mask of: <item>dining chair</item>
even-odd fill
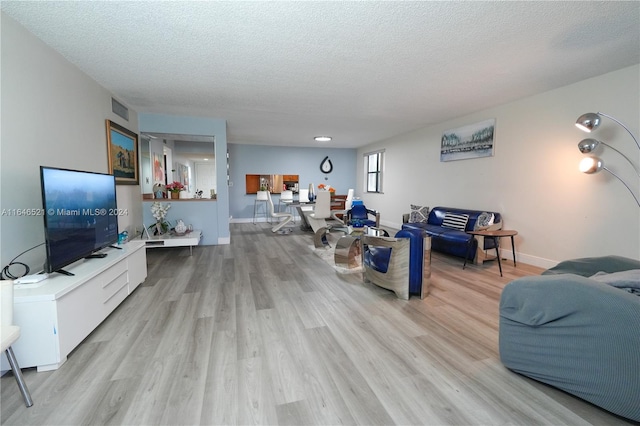
[[[316,220],[320,220],[324,221],[327,219],[331,218],[331,193],[328,191],[319,191],[317,195],[313,212],[308,216]]]
[[[278,207],[278,212],[285,212],[288,210],[293,216],[295,223],[295,209],[292,207],[294,199],[293,198],[293,191],[289,190],[285,190],[281,192]],[[284,210],[282,209],[284,205]]]
[[[346,223],[346,213],[351,209],[354,195],[354,189],[349,189],[345,201],[344,209],[340,210],[332,210],[332,218],[341,222]],[[342,217],[338,217],[339,214]]]
[[[276,212],[270,192],[267,191],[267,204],[268,202],[270,216],[278,221],[272,228],[272,232],[286,233],[290,233],[292,230],[292,228],[283,229],[287,224],[293,220],[293,216],[291,213],[281,212]]]
[[[13,305],[14,301],[13,296],[13,281],[3,279],[0,283],[0,331],[1,351],[5,353],[12,371],[15,377],[26,406],[30,408],[33,404],[31,396],[13,351],[12,346],[20,337],[20,327],[13,325]]]
[[[310,202],[308,196],[308,189],[300,189],[299,192],[299,202],[302,203],[308,203]]]
[[[306,214],[306,218],[314,233],[314,244],[316,248],[330,246],[325,235],[331,230],[331,225],[327,224],[326,220],[331,218],[331,193],[328,191],[319,191],[316,196],[315,205],[313,211]]]

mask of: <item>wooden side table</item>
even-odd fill
[[[478,230],[476,231],[467,231],[468,234],[482,236],[486,238],[493,238],[496,250],[496,254],[498,262],[501,277],[503,276],[502,272],[499,249],[499,238],[504,237],[510,237],[511,241],[514,264],[514,267],[517,266],[516,261],[516,255],[514,241],[514,236],[518,234],[518,232],[514,230]],[[469,241],[467,253],[464,260],[463,269],[465,269],[468,256],[469,256],[469,251],[472,246],[472,239]]]

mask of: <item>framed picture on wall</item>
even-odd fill
[[[494,139],[495,119],[489,119],[481,122],[445,131],[442,136],[441,145],[440,162],[493,156],[494,144]]]
[[[163,157],[158,153],[154,152],[152,161],[153,173],[153,185],[165,185],[165,182],[164,161]]]
[[[109,173],[113,174],[116,180],[116,184],[122,184],[139,185],[138,149],[138,136],[133,132],[109,120],[106,120],[107,136],[108,160]]]
[[[177,180],[185,186],[185,190],[188,192],[190,191],[189,184],[189,168],[188,166],[181,163],[176,163],[176,166]]]

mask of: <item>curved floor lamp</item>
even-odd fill
[[[620,155],[625,158],[634,169],[640,178],[640,172],[630,159],[620,151],[608,144],[604,142],[594,139],[588,138],[590,139],[585,139],[578,143],[578,147],[580,151],[584,154],[588,154],[594,152],[601,144],[615,151]]]
[[[613,117],[601,112],[596,113],[587,113],[580,116],[577,120],[575,124],[578,128],[589,133],[599,127],[601,121],[600,117],[606,117],[617,123],[628,132],[640,151],[640,144],[638,140],[626,126],[618,120]],[[592,174],[599,172],[601,170],[605,170],[620,181],[628,190],[634,198],[640,208],[640,201],[626,182],[605,166],[602,160],[595,156],[590,156],[581,160],[579,168],[583,173]],[[625,158],[632,166],[636,173],[640,178],[640,173],[632,161],[624,154],[610,145],[595,139],[585,139],[578,143],[578,147],[581,152],[586,154],[592,152],[597,149],[600,144],[604,145],[612,149]]]
[[[601,170],[605,170],[618,179],[629,191],[634,198],[640,208],[640,202],[629,186],[617,175],[609,169],[605,167],[603,161],[599,158],[594,156],[590,156],[581,160],[579,167],[580,171],[587,174],[593,174],[598,172]]]
[[[580,116],[577,120],[575,124],[578,128],[588,133],[598,128],[601,121],[600,116],[608,118],[615,122],[625,129],[630,135],[640,150],[640,144],[637,139],[633,134],[623,123],[611,116],[601,112],[596,113],[586,113]]]

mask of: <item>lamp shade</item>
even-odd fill
[[[586,154],[590,153],[596,150],[598,146],[599,146],[601,142],[595,139],[589,138],[588,139],[584,139],[578,143],[578,147],[581,153]]]
[[[595,113],[585,113],[579,117],[576,121],[575,125],[580,129],[586,132],[590,132],[595,129],[600,125],[601,120],[599,114]]]
[[[584,173],[589,174],[593,174],[599,172],[605,166],[600,158],[594,156],[590,156],[584,158],[579,165],[579,170]]]

